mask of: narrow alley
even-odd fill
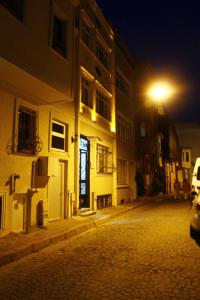
[[[200,288],[198,282],[198,277],[200,266],[198,258],[200,250],[198,243],[190,238],[189,227],[190,203],[186,201],[163,200],[165,201],[155,201],[130,211],[106,223],[88,231],[67,241],[61,242],[1,268],[0,277],[0,289],[1,299],[68,299],[72,300],[85,299],[194,299],[199,299]]]

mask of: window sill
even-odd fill
[[[96,172],[97,176],[100,176],[98,177],[103,176],[109,176],[114,174],[110,172],[111,173],[101,173],[97,172],[97,174]]]
[[[38,154],[33,154],[21,152],[19,152],[15,151],[11,153],[14,155],[21,156],[32,157],[36,157],[37,155]]]
[[[123,185],[117,185],[117,188],[120,189],[130,188],[131,187],[127,184]]]
[[[64,56],[53,48],[51,47],[53,46],[49,46],[49,48],[51,51],[52,52],[58,57],[64,61],[66,63],[68,63],[68,59],[67,54]]]
[[[56,152],[60,153],[67,154],[68,152],[62,149],[52,148],[50,148],[50,151]]]

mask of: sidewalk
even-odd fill
[[[50,223],[48,224],[46,229],[36,228],[32,232],[28,234],[18,233],[11,233],[4,237],[0,238],[0,267],[17,260],[25,256],[38,251],[43,248],[60,241],[68,239],[85,231],[107,222],[111,219],[116,217],[137,207],[142,206],[146,204],[150,201],[154,201],[156,199],[153,197],[143,197],[130,204],[122,205],[115,207],[110,207],[102,209],[97,211],[97,213],[89,216],[77,216],[72,218]]]

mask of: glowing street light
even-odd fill
[[[149,99],[150,99],[154,102],[160,104],[164,102],[168,99],[173,95],[175,91],[171,84],[167,83],[169,82],[161,81],[157,81],[150,85],[147,91],[147,95]]]

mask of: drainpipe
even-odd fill
[[[26,234],[30,232],[31,224],[31,214],[32,198],[34,193],[38,192],[37,189],[31,188],[30,189],[29,188],[27,192],[26,207],[26,217],[25,228],[25,232]]]
[[[76,58],[75,59],[76,63],[74,67],[75,70],[74,75],[74,105],[75,109],[74,136],[75,136],[74,143],[74,186],[75,198],[73,204],[74,205],[73,210],[73,214],[76,215],[78,214],[79,204],[79,148],[80,126],[80,114],[79,116],[80,110],[80,58],[80,23],[79,25],[79,29],[75,28],[74,53],[76,54]],[[80,10],[79,13],[79,20],[81,20],[80,14]]]

